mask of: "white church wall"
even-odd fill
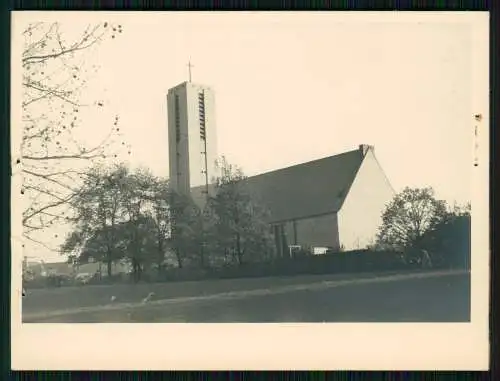
[[[362,249],[373,243],[381,223],[381,216],[386,204],[394,197],[394,191],[381,167],[376,159],[373,150],[369,148],[358,171],[358,173],[338,214],[338,220],[340,243],[345,250],[351,250]]]
[[[182,193],[187,194],[190,188],[205,185],[206,183],[205,175],[206,165],[208,168],[208,182],[215,174],[215,162],[217,155],[217,139],[215,115],[215,98],[213,90],[207,86],[191,83],[183,83],[170,89],[167,99],[169,142],[170,179],[172,187]],[[205,126],[206,146],[206,164],[205,161],[205,143],[201,136],[200,116],[199,95],[202,91],[204,95]],[[176,118],[176,106],[175,99],[177,94],[178,98],[179,124],[180,138],[178,142],[176,138],[177,133]]]
[[[188,154],[189,150],[188,129],[188,116],[186,110],[187,106],[186,91],[184,86],[178,86],[170,90],[167,99],[168,121],[168,135],[169,157],[169,177],[172,188],[182,193],[187,193],[190,184],[189,173],[189,158]],[[179,130],[180,134],[179,141],[177,141],[175,102],[175,95],[178,95],[179,105]]]

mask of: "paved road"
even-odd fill
[[[470,274],[449,274],[436,276],[378,281],[367,278],[359,283],[339,279],[296,284],[287,284],[265,289],[243,290],[227,294],[216,293],[211,295],[180,297],[168,300],[159,300],[149,304],[133,304],[105,307],[90,307],[77,313],[64,313],[41,316],[27,313],[23,322],[83,323],[100,322],[141,322],[145,323],[188,322],[200,323],[207,322],[341,322],[465,322],[470,320]]]

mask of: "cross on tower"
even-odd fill
[[[189,61],[187,67],[188,65],[189,77],[189,82],[191,82],[192,77],[191,68],[194,67],[191,63],[191,61]]]

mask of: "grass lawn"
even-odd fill
[[[169,300],[179,301],[183,298],[196,297],[204,297],[226,293],[236,293],[244,291],[248,291],[257,295],[270,292],[274,292],[296,286],[297,291],[301,288],[312,289],[322,288],[325,282],[345,281],[351,279],[361,280],[395,273],[384,273],[380,274],[370,274],[318,275],[307,275],[291,277],[269,278],[256,278],[200,281],[144,284],[127,284],[69,287],[31,290],[27,297],[23,301],[23,321],[31,321],[30,316],[48,313],[53,314],[59,310],[76,310],[87,307],[110,306],[122,303],[131,303],[138,304],[151,292],[155,292],[154,303],[159,300]],[[117,300],[110,302],[113,295]]]

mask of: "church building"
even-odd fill
[[[287,256],[291,247],[326,248],[336,251],[363,249],[373,242],[381,222],[381,216],[386,204],[391,201],[395,193],[377,159],[373,146],[363,144],[353,150],[332,156],[249,177],[245,181],[245,187],[254,201],[269,210],[269,223],[272,228],[278,253]],[[209,87],[185,82],[169,90],[167,98],[168,110],[170,183],[173,189],[182,194],[188,194],[200,205],[213,188],[210,180],[216,176],[215,161],[217,157],[214,93]]]

